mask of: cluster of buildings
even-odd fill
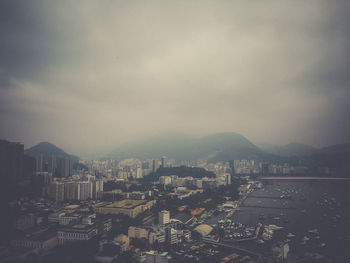
[[[158,213],[158,224],[154,224],[146,226],[142,224],[136,226],[132,225],[128,227],[126,234],[118,234],[113,240],[103,239],[99,241],[99,251],[95,258],[99,262],[111,262],[117,259],[119,255],[126,251],[132,252],[128,254],[132,256],[132,262],[157,263],[168,263],[172,258],[168,252],[164,251],[150,250],[145,248],[141,249],[134,246],[133,245],[137,239],[140,242],[149,244],[149,247],[154,247],[154,245],[160,245],[165,244],[170,246],[172,245],[176,245],[184,241],[191,241],[191,232],[183,226],[192,220],[192,217],[184,219],[184,217],[173,217],[172,219],[168,210],[163,210]],[[185,222],[180,221],[185,219]],[[115,211],[111,211],[112,214]]]
[[[281,164],[274,164],[263,162],[258,162],[254,160],[233,160],[231,162],[232,170],[234,174],[241,175],[249,175],[253,174],[258,175],[277,175],[306,174],[308,171],[308,167],[300,165],[299,166],[293,165],[287,163]]]
[[[57,246],[78,241],[87,241],[99,235],[109,232],[112,228],[112,222],[111,218],[103,217],[97,217],[95,213],[90,211],[87,206],[73,205],[60,206],[56,207],[52,203],[40,202],[36,202],[31,205],[31,210],[36,212],[25,213],[15,220],[15,227],[17,231],[15,235],[11,240],[12,247],[34,249],[38,251],[46,251]]]
[[[90,173],[99,176],[104,176],[107,180],[128,181],[142,178],[150,173],[155,172],[162,167],[172,167],[184,165],[190,167],[200,167],[212,172],[217,176],[216,180],[220,185],[220,179],[222,184],[227,184],[225,175],[229,174],[234,175],[278,175],[305,174],[309,172],[309,168],[307,166],[299,165],[292,165],[287,163],[281,164],[276,164],[252,160],[232,160],[228,162],[207,163],[206,161],[201,160],[197,161],[177,162],[173,159],[168,159],[167,157],[163,157],[159,159],[141,160],[132,158],[120,161],[110,160],[100,161],[96,160],[92,161],[82,161],[80,162],[87,166]],[[170,184],[174,186],[182,186],[186,183],[182,182],[189,179],[181,178],[173,178],[166,177],[162,179],[161,183],[165,185]],[[205,178],[204,184],[208,183],[215,187],[211,181],[216,181],[211,178]],[[198,180],[192,184],[201,189],[202,180]],[[324,168],[318,172],[324,173],[326,174],[331,172],[328,168]]]
[[[185,177],[179,177],[176,175],[165,176],[161,176],[159,179],[159,184],[164,185],[164,186],[171,185],[172,187],[179,188],[178,191],[181,191],[182,187],[191,187],[207,189],[211,188],[215,188],[221,185],[227,185],[231,184],[231,174],[227,173],[225,174],[218,175],[214,178],[210,178],[206,177],[201,178]]]
[[[79,241],[88,241],[111,230],[114,216],[123,214],[132,219],[144,212],[148,211],[155,205],[156,201],[142,192],[128,192],[127,196],[136,198],[110,202],[92,200],[78,204],[57,202],[49,199],[43,199],[34,205],[42,212],[49,209],[49,213],[37,215],[30,213],[18,220],[17,225],[23,234],[11,241],[12,246],[40,250],[48,250],[57,246]],[[213,256],[219,253],[202,244],[196,245],[198,237],[193,238],[194,233],[204,240],[215,241],[219,236],[214,231],[214,227],[205,223],[205,219],[201,216],[202,212],[195,214],[189,211],[182,211],[172,216],[168,210],[161,210],[156,213],[146,213],[139,225],[130,225],[124,234],[119,232],[114,239],[100,238],[99,245],[99,251],[95,256],[97,261],[104,262],[112,262],[127,251],[132,252],[127,254],[132,255],[134,262],[156,262],[167,263],[171,261],[173,254],[164,252],[164,248],[171,246],[183,256],[200,258],[208,256]],[[148,249],[134,247],[135,240],[148,244]],[[176,187],[178,194],[183,194],[185,187]],[[44,225],[39,231],[33,230],[35,225]],[[144,219],[150,217],[155,219],[146,224]],[[153,250],[160,246],[163,247],[162,251]],[[23,207],[28,210],[25,204]]]
[[[13,206],[20,204],[20,213],[13,223],[16,233],[11,240],[11,245],[16,248],[23,248],[47,251],[57,246],[79,241],[88,241],[96,237],[100,237],[98,258],[105,262],[106,257],[112,261],[121,253],[128,250],[133,250],[136,262],[167,263],[171,258],[170,254],[163,251],[149,250],[165,245],[184,248],[177,250],[179,256],[200,258],[200,254],[211,256],[219,252],[201,244],[195,244],[194,239],[214,241],[218,240],[218,230],[227,231],[221,236],[227,240],[255,238],[260,230],[260,225],[254,228],[235,224],[229,220],[223,220],[216,225],[208,223],[208,219],[216,212],[226,211],[228,218],[239,205],[239,201],[226,202],[212,210],[203,212],[204,207],[180,212],[172,216],[168,210],[157,211],[156,203],[170,199],[186,200],[189,196],[225,185],[230,185],[234,175],[302,174],[307,172],[307,167],[264,163],[253,160],[233,160],[229,162],[208,163],[204,161],[179,163],[183,165],[203,168],[214,173],[215,177],[196,178],[189,176],[184,177],[176,175],[162,176],[145,191],[136,191],[116,189],[105,191],[104,183],[109,181],[120,182],[126,188],[140,183],[136,180],[160,169],[180,165],[173,160],[165,157],[147,160],[129,159],[121,161],[109,160],[80,161],[80,169],[73,169],[72,158],[53,155],[47,156],[39,155],[34,158],[25,155],[23,145],[0,140],[0,174],[18,180],[25,178],[30,180],[31,189],[41,197],[35,201],[29,200],[14,202]],[[124,233],[118,232],[114,240],[103,235],[112,230],[112,222],[117,223],[118,215],[126,215],[130,221],[135,222],[141,218],[142,223],[130,225]],[[253,181],[238,187],[241,199],[248,195],[254,187],[259,187]],[[147,243],[148,249],[140,250],[132,246],[136,239]],[[232,254],[227,260],[235,260],[238,256]]]
[[[52,178],[51,174],[46,172],[42,173],[38,172],[32,176],[32,180],[36,182],[38,188],[38,185],[42,186],[41,191],[44,196],[59,202],[65,201],[99,199],[101,194],[103,191],[103,180],[98,179],[94,176],[90,175],[85,175],[81,176],[77,175],[75,177],[63,178]]]
[[[73,162],[72,158],[66,156],[54,155],[46,155],[40,154],[35,157],[36,165],[36,171],[39,172],[47,172],[52,174],[56,177],[62,178],[66,178],[72,175],[73,169]]]
[[[287,164],[279,165],[275,164],[271,164],[270,166],[269,164],[268,172],[269,174],[280,175],[300,174],[306,174],[308,171],[308,167],[304,166],[294,166]]]
[[[300,174],[304,174],[308,173],[309,169],[307,166],[299,165],[292,165],[287,163],[281,164],[276,164],[264,162],[260,162],[255,160],[232,160],[226,163],[219,162],[214,164],[209,164],[205,162],[196,162],[195,165],[197,167],[201,167],[209,171],[213,172],[217,175],[228,173],[238,175],[281,175]],[[319,172],[324,173],[330,173],[330,169],[324,168]]]
[[[102,161],[98,160],[81,160],[81,163],[85,165],[92,174],[97,175],[104,175],[106,178],[111,179],[127,180],[130,179],[139,179],[152,172],[156,172],[159,168],[163,168],[170,167],[175,165],[175,161],[164,156],[159,159],[152,159],[146,160],[140,161],[142,160],[132,158],[120,161],[120,162],[113,160],[106,160]]]

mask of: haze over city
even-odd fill
[[[155,0],[145,1],[105,0],[2,0],[0,4],[0,189],[0,263],[7,263],[278,263],[348,263],[350,256],[350,88],[350,30],[350,1],[342,0],[226,1]]]
[[[23,142],[27,148],[41,141],[51,141],[71,153],[80,154],[111,151],[123,143],[166,134],[184,134],[196,137],[214,133],[234,131],[243,135],[252,141],[279,144],[298,142],[320,147],[350,141],[349,110],[350,89],[349,84],[349,2],[345,1],[266,1],[254,4],[243,1],[150,1],[144,2],[110,1],[1,1],[0,6],[0,32],[1,36],[0,59],[0,138]]]

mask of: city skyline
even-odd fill
[[[348,263],[350,256],[350,121],[350,64],[349,60],[350,34],[350,1],[342,0],[279,1],[169,0],[130,1],[112,0],[57,1],[53,0],[2,0],[0,4],[0,205],[3,215],[0,219],[0,262],[37,263],[75,262],[80,263],[198,263],[245,263],[288,262]]]
[[[325,1],[301,3],[289,2],[278,3],[214,2],[205,1],[200,4],[186,1],[134,3],[101,1],[86,1],[82,3],[32,1],[27,3],[16,1],[5,1],[0,4],[1,17],[0,32],[4,37],[0,50],[0,138],[25,143],[26,149],[42,141],[48,141],[58,145],[67,151],[78,155],[109,152],[124,143],[167,134],[183,134],[194,137],[223,132],[238,132],[255,143],[262,142],[284,145],[293,141],[320,147],[350,141],[350,129],[348,118],[350,96],[348,50],[349,42],[349,3],[342,0],[333,5]]]

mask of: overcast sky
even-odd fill
[[[41,141],[51,141],[69,152],[82,155],[86,153],[110,151],[122,143],[168,133],[179,133],[195,136],[232,131],[239,132],[252,141],[282,144],[298,142],[321,146],[350,141],[350,29],[350,1],[175,1],[131,1],[101,0],[61,1],[3,0],[0,4],[0,138],[23,142],[27,148]]]

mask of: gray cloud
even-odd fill
[[[1,1],[0,8],[0,110],[1,126],[0,137],[23,141],[29,146],[43,140],[49,140],[72,152],[80,154],[107,151],[126,141],[130,141],[164,133],[177,132],[198,136],[216,132],[233,131],[240,132],[253,141],[280,143],[298,141],[318,146],[350,141],[350,128],[347,115],[349,111],[349,40],[350,4],[346,1],[265,1],[261,2],[233,1],[97,1],[16,1]]]

